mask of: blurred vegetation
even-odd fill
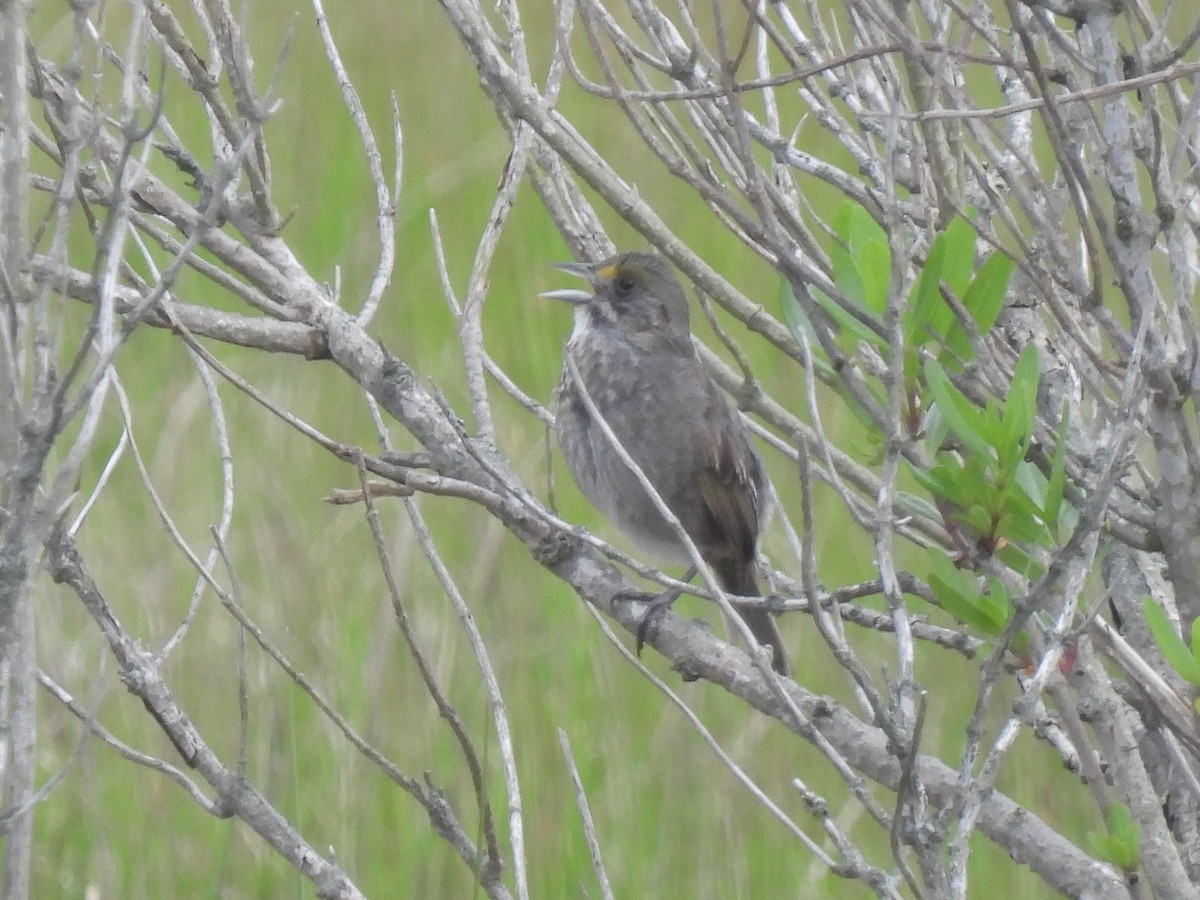
[[[865,888],[831,877],[729,776],[678,712],[622,661],[571,591],[540,568],[495,522],[459,503],[425,496],[419,501],[492,649],[513,726],[521,774],[533,895],[541,898],[597,895],[556,728],[570,736],[617,897],[741,898],[865,896]],[[220,385],[235,451],[236,517],[229,544],[244,606],[353,725],[411,774],[429,773],[464,810],[472,805],[459,758],[401,643],[361,510],[323,505],[328,490],[355,485],[356,475],[227,385]],[[404,189],[400,199],[398,266],[373,332],[441,391],[467,417],[458,347],[435,264],[428,212],[436,210],[453,279],[462,286],[509,147],[467,59],[435,4],[330,1],[326,9],[345,60],[388,157],[389,92],[397,96],[404,133]],[[72,762],[81,726],[45,694],[40,711],[41,777],[71,767],[36,815],[35,897],[305,897],[312,888],[237,821],[211,819],[169,782],[91,741]],[[430,829],[419,807],[356,754],[256,647],[247,647],[248,774],[317,847],[334,855],[367,894],[376,897],[457,897],[473,895],[471,874]],[[296,29],[279,80],[280,109],[267,127],[277,203],[293,213],[285,235],[309,271],[341,284],[342,303],[354,308],[370,280],[377,252],[372,191],[354,132],[319,44],[310,8],[277,0],[257,0],[246,7],[261,79],[267,78],[289,20]],[[117,364],[133,408],[134,433],[152,478],[187,540],[202,549],[220,512],[219,473],[204,392],[182,347],[163,333],[144,329]],[[120,619],[150,646],[162,645],[185,612],[196,577],[184,558],[169,546],[128,454],[80,538]],[[549,399],[570,325],[568,310],[535,295],[559,283],[548,263],[568,256],[531,190],[525,189],[503,237],[485,316],[487,349],[531,396]],[[66,590],[47,589],[39,602],[41,664],[126,742],[173,760],[175,754],[141,707],[124,692],[86,616]],[[855,835],[856,807],[817,753],[707,684],[684,685],[650,652],[647,661],[686,697],[727,750],[777,798],[794,772],[831,800],[831,814]],[[640,192],[718,269],[775,303],[775,276],[710,221],[689,193],[662,176],[637,180],[639,149],[616,110],[567,86],[561,105],[584,111],[588,138],[619,160]],[[187,639],[166,666],[169,682],[216,750],[233,759],[238,751],[238,632],[227,613],[208,596]],[[406,603],[446,690],[478,736],[491,724],[464,639],[399,510],[382,510]],[[276,401],[339,440],[374,445],[362,398],[333,365],[214,347],[219,356]],[[536,421],[501,399],[497,440],[529,482],[546,492],[551,469],[561,513],[615,538],[574,489]],[[1076,842],[1093,827],[1082,785],[1048,802],[1047,790],[1062,791],[1057,758],[1023,737],[997,784],[1019,803],[1036,796]],[[872,549],[833,498],[817,488],[820,576],[828,586],[870,577]],[[974,697],[969,668],[945,653],[922,655],[918,676],[927,685],[963,679],[962,708],[931,708],[924,743],[955,748]],[[807,618],[781,621],[800,674],[809,687],[854,701]],[[996,852],[980,837],[971,877],[977,897],[1038,897],[1045,888],[1032,876],[998,885],[989,876]],[[65,6],[41,3],[35,13],[39,52],[53,57],[70,24]],[[801,371],[785,361],[759,373],[803,415]],[[115,406],[80,489],[88,492],[121,434]],[[844,448],[857,424],[834,400],[824,408],[824,426]],[[202,128],[176,83],[167,96],[167,113],[182,132]],[[767,457],[785,505],[796,498],[796,478],[785,461]],[[613,217],[611,235],[620,248],[639,247],[637,236]],[[886,637],[851,636],[884,665]],[[788,812],[818,833],[793,792]],[[771,533],[765,551],[785,560],[782,539]],[[755,339],[736,328],[731,331],[755,360]],[[712,616],[699,601],[684,601],[680,612]],[[876,861],[890,853],[874,836]],[[396,447],[413,446],[397,429]]]

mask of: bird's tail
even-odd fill
[[[772,668],[781,675],[790,676],[791,672],[789,659],[773,615],[765,609],[738,607],[738,612],[760,644],[767,646],[772,650]],[[740,596],[763,596],[754,576],[752,564],[721,566],[716,572],[726,592]]]

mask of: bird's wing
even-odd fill
[[[715,397],[718,406],[710,410],[708,425],[713,436],[711,460],[699,473],[698,480],[701,496],[717,527],[733,545],[743,553],[742,562],[753,559],[760,526],[762,503],[760,488],[762,481],[761,464],[750,445],[734,410],[721,397]]]

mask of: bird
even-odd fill
[[[767,484],[763,466],[735,409],[705,369],[692,342],[687,297],[669,262],[657,253],[625,252],[595,263],[561,263],[554,268],[585,279],[591,289],[558,289],[541,295],[573,304],[574,326],[564,349],[564,365],[555,395],[556,433],[565,463],[582,493],[611,522],[649,555],[666,563],[692,563],[684,543],[659,510],[643,484],[619,454],[596,417],[597,412],[688,534],[726,593],[741,596],[762,596],[754,573],[758,540],[767,509]],[[737,608],[758,642],[770,648],[775,672],[790,675],[790,662],[773,615],[764,608]],[[639,627],[637,649],[679,593],[666,591],[653,602]],[[695,576],[691,567],[684,580]]]

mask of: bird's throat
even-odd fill
[[[573,310],[573,329],[569,340],[573,341],[582,336],[591,326],[591,312],[586,305],[576,305]]]

